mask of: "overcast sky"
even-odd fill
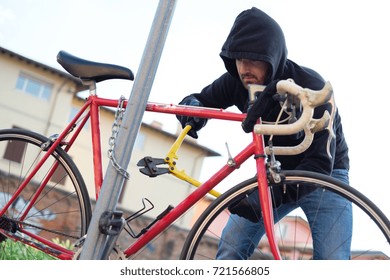
[[[390,215],[389,193],[390,182],[381,178],[388,172],[390,152],[389,141],[385,137],[388,132],[388,106],[390,99],[390,91],[388,87],[390,58],[388,53],[390,49],[388,28],[390,24],[386,2],[377,0],[366,1],[256,0],[178,0],[149,101],[177,103],[186,95],[200,90],[224,72],[224,67],[219,52],[236,16],[243,10],[255,6],[265,11],[279,22],[285,33],[290,59],[302,65],[308,66],[316,70],[333,85],[339,110],[343,120],[345,133],[350,147],[351,167],[351,185],[362,191]],[[36,61],[61,69],[55,60],[59,49],[87,59],[123,65],[137,72],[157,6],[158,0],[96,0],[92,1],[74,0],[63,1],[51,0],[0,0],[0,45]],[[224,154],[222,158],[207,161],[202,177],[207,178],[210,170],[226,161],[225,141],[229,143],[232,154],[236,154],[242,146],[241,142],[248,136],[243,134],[238,123],[230,125],[220,121],[212,121],[199,133],[199,143]],[[98,94],[105,96],[130,96],[132,83],[126,81],[110,81],[98,85]],[[177,122],[174,116],[165,117],[145,112],[144,121],[149,122],[155,119],[163,122],[163,128],[170,132],[176,132]],[[244,166],[231,181],[241,181],[252,174],[252,168]]]

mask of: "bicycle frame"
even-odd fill
[[[253,141],[232,159],[235,164],[226,164],[208,180],[201,184],[199,182],[194,184],[198,188],[152,226],[147,232],[142,235],[131,245],[124,252],[125,256],[128,257],[134,254],[143,247],[165,229],[208,193],[213,191],[214,187],[226,178],[243,163],[252,156],[254,156],[256,163],[260,199],[264,222],[265,230],[268,238],[271,251],[276,259],[281,259],[278,247],[275,241],[273,215],[270,194],[268,188],[265,163],[266,164],[265,148],[263,140],[263,136],[252,133]],[[93,153],[93,164],[95,187],[95,195],[97,200],[103,183],[102,155],[100,133],[99,108],[102,106],[114,108],[118,106],[118,100],[102,98],[95,95],[90,95],[78,113],[66,127],[61,134],[55,137],[50,145],[46,154],[31,172],[5,207],[10,206],[31,179],[38,171],[53,151],[60,145],[65,151],[69,151],[88,119],[90,119]],[[234,113],[219,109],[153,103],[149,102],[146,107],[146,111],[151,112],[194,116],[232,121],[242,121],[246,114]],[[32,246],[62,259],[71,259],[73,256],[73,252],[63,248],[50,241],[30,233],[26,232],[31,237],[46,245],[41,247],[34,244]],[[43,185],[38,189],[34,197],[37,198],[50,178],[50,174],[54,173],[56,166],[54,166]],[[25,216],[35,200],[33,198],[26,210]],[[125,108],[128,102],[124,100],[123,107]],[[70,135],[69,139],[66,138]]]

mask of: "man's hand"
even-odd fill
[[[243,129],[246,133],[252,132],[255,125],[258,119],[268,113],[275,105],[277,101],[273,97],[276,93],[276,85],[279,80],[275,80],[268,84],[264,91],[258,93],[255,101],[252,107],[248,110],[246,118],[243,121],[241,125]]]
[[[181,124],[182,128],[183,128],[188,124],[192,126],[192,129],[187,134],[195,139],[199,138],[198,137],[197,131],[198,131],[206,125],[208,119],[196,117],[179,115],[175,115]],[[192,97],[191,95],[186,97],[178,104],[183,105],[196,106],[201,107],[203,106],[201,102],[193,96]]]

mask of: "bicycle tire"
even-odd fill
[[[72,244],[86,234],[92,213],[90,200],[85,183],[77,167],[69,155],[62,148],[57,147],[30,182],[0,219],[0,259],[36,259],[67,258],[71,257]],[[0,209],[3,210],[6,204],[35,164],[37,159],[42,157],[46,152],[41,146],[49,140],[45,136],[27,130],[17,128],[0,130]],[[33,199],[34,195],[55,162],[60,164],[24,218],[20,217],[22,212]],[[48,240],[57,245],[46,246],[40,239]],[[61,248],[69,249],[65,255]]]
[[[361,193],[345,183],[326,175],[305,171],[283,171],[285,186],[297,183],[305,187],[315,186],[342,196],[352,203],[353,213],[353,227],[351,251],[351,259],[390,259],[390,222],[383,212],[371,201]],[[213,201],[199,217],[188,234],[180,256],[181,259],[215,259],[221,231],[230,213],[228,209],[230,205],[239,201],[253,191],[257,191],[257,182],[255,177],[245,181],[230,189]],[[297,235],[292,239],[283,240],[283,230],[299,230],[298,226],[306,218],[300,210],[296,210],[274,224],[280,251],[283,259],[312,259],[312,248],[310,227],[307,225],[309,232],[306,237]],[[263,236],[250,259],[273,259],[267,245],[266,240]],[[234,234],[245,234],[244,230]],[[304,244],[299,240],[307,240]],[[270,187],[283,187],[279,185]],[[297,229],[291,228],[297,225]]]

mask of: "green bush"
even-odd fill
[[[25,245],[20,242],[14,242],[8,239],[0,243],[0,260],[53,260],[56,259],[38,250],[29,246]],[[61,242],[63,246],[64,245],[70,247],[70,242]]]

